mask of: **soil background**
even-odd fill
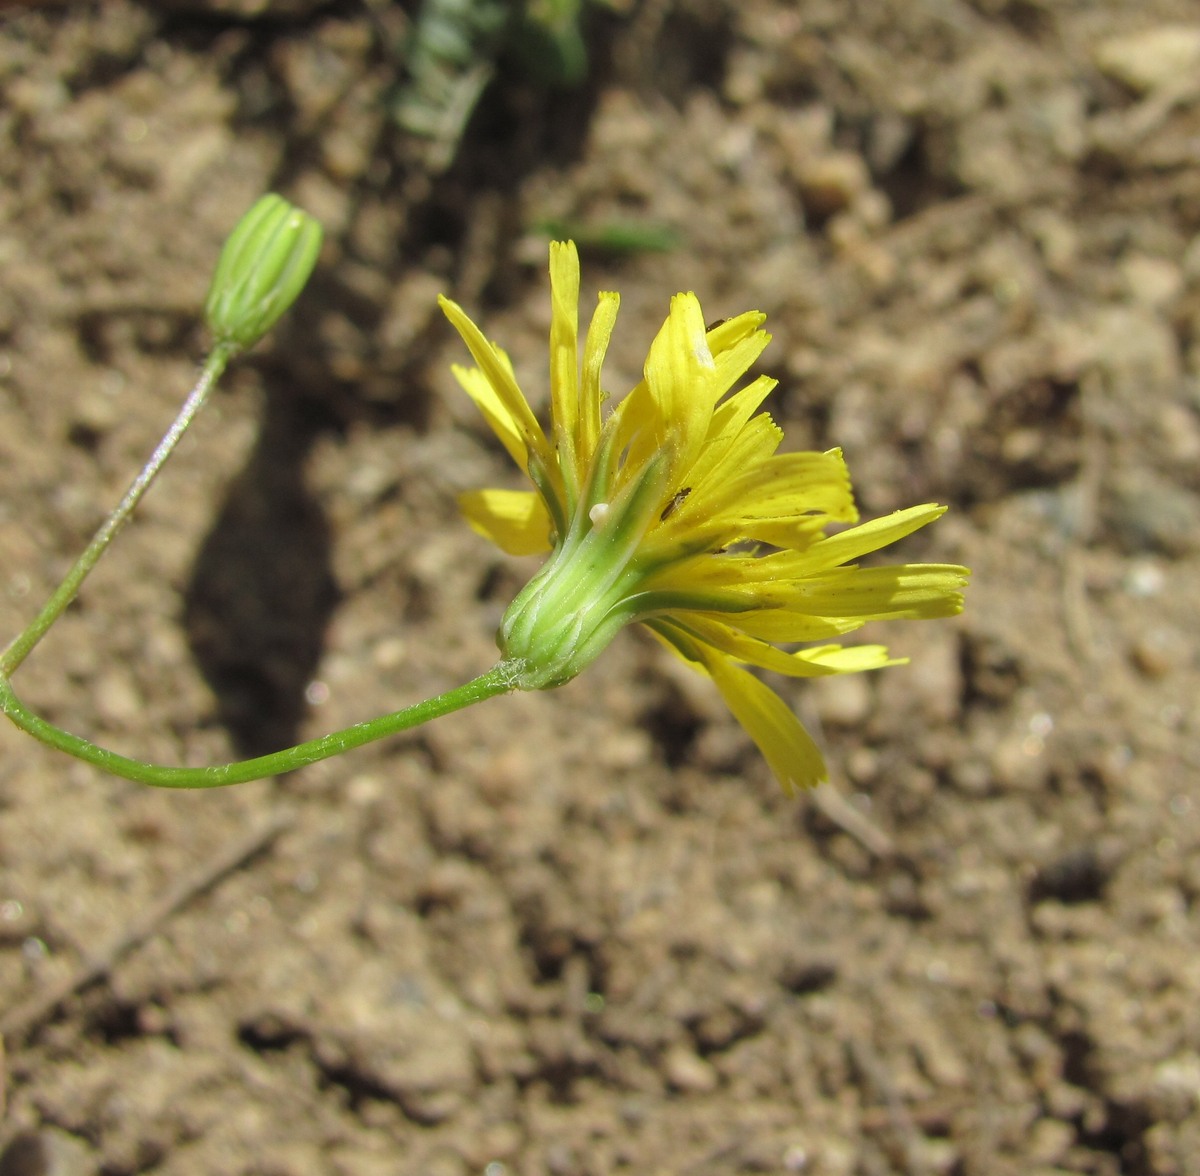
[[[929,499],[953,509],[893,555],[972,566],[967,612],[955,621],[868,628],[912,665],[813,685],[779,684],[827,748],[834,781],[817,795],[788,800],[708,685],[632,631],[567,688],[495,701],[280,780],[209,793],[162,793],[109,777],[0,729],[0,997],[7,1050],[2,1176],[242,1173],[260,1176],[599,1176],[606,1173],[1021,1176],[1200,1174],[1200,714],[1200,242],[1200,22],[1186,0],[643,0],[587,11],[592,67],[585,85],[557,91],[502,63],[448,165],[393,118],[413,4],[113,2],[5,5],[0,21],[0,633],[15,634],[33,614],[170,422],[206,345],[196,315],[222,237],[261,191],[279,190],[320,218],[329,236],[318,275],[274,339],[237,367],[114,549],[16,681],[46,716],[107,746],[164,762],[211,763],[323,733],[456,685],[492,665],[497,618],[534,566],[498,555],[456,518],[457,490],[520,482],[448,371],[466,356],[433,302],[450,292],[509,350],[530,396],[545,404],[548,307],[543,222],[636,223],[674,232],[670,251],[583,250],[583,289],[624,295],[606,385],[629,388],[674,291],[695,289],[710,319],[762,308],[775,338],[761,367],[782,380],[772,406],[792,448],[844,447],[865,518]],[[95,974],[54,1008],[43,999],[99,959]]]

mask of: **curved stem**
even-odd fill
[[[117,754],[61,729],[30,711],[17,697],[6,674],[0,671],[0,709],[18,726],[47,745],[127,779],[162,788],[195,789],[219,787],[274,776],[350,750],[514,689],[519,667],[504,660],[490,670],[460,687],[409,707],[275,753],[216,766],[190,767],[149,764]]]
[[[0,655],[0,675],[10,676],[32,651],[53,624],[74,599],[84,581],[115,536],[124,525],[192,422],[237,350],[231,344],[220,344],[207,358],[199,378],[174,421],[155,449],[149,460],[127,490],[119,504],[100,526],[89,544],[34,620]]]

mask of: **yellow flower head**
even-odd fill
[[[441,298],[442,309],[462,336],[477,366],[453,371],[535,490],[482,490],[461,495],[460,504],[472,527],[510,554],[550,553],[550,557],[505,613],[497,641],[520,689],[558,686],[582,671],[626,624],[639,621],[689,664],[710,676],[787,791],[825,779],[825,764],[811,737],[779,696],[744,667],[749,664],[800,678],[898,665],[878,644],[847,648],[827,642],[874,619],[943,617],[960,613],[968,570],[947,564],[861,568],[850,562],[936,520],[946,508],[927,503],[826,536],[826,526],[859,519],[841,451],[776,454],[783,433],[760,406],[777,381],[761,376],[731,393],[769,341],[760,312],[747,312],[707,328],[695,294],[677,294],[645,362],[643,380],[605,414],[600,370],[617,316],[618,294],[601,293],[579,357],[578,322],[579,268],[576,248],[569,242],[550,245],[552,316],[550,336],[551,429],[543,431],[516,381],[508,356],[485,337],[455,302]],[[790,653],[779,645],[822,642]]]

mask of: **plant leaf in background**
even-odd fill
[[[494,78],[500,59],[508,53],[533,82],[546,87],[575,87],[587,79],[588,57],[581,22],[584,0],[423,0],[403,50],[406,78],[396,94],[391,111],[401,128],[426,141],[425,164],[433,172],[443,171],[451,164],[466,126],[486,86]]]

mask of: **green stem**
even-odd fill
[[[196,416],[237,349],[229,344],[219,344],[208,357],[199,378],[174,421],[137,477],[130,486],[119,504],[98,529],[88,546],[33,621],[0,655],[0,675],[10,676],[32,651],[53,624],[74,599],[84,581],[115,536],[124,525]]]
[[[207,767],[189,767],[149,764],[114,753],[57,727],[28,710],[17,697],[6,674],[0,673],[0,709],[18,726],[47,745],[126,779],[162,788],[191,789],[219,787],[274,776],[342,753],[514,689],[519,667],[504,660],[490,670],[460,687],[396,712],[373,719],[278,752],[241,761]]]

